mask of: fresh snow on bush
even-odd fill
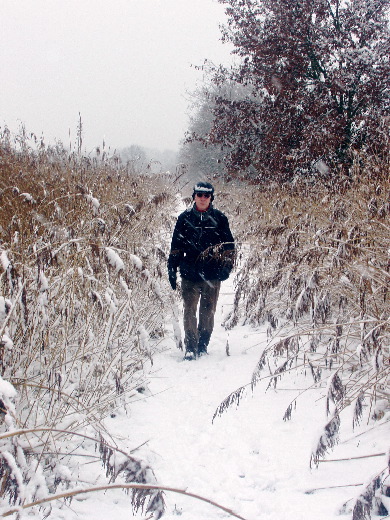
[[[93,215],[97,215],[99,211],[100,205],[100,203],[98,199],[90,194],[89,193],[86,197],[87,201],[91,204],[93,212]]]
[[[6,272],[10,265],[11,264],[9,259],[8,258],[6,251],[2,250],[0,254],[0,260],[3,270]]]
[[[118,254],[115,250],[109,247],[106,247],[105,249],[107,256],[109,264],[113,267],[114,267],[117,272],[125,270],[124,269],[124,263]]]
[[[138,270],[142,270],[143,266],[143,264],[141,260],[137,255],[131,254],[130,255],[130,259],[132,263]]]
[[[4,398],[9,399],[16,397],[17,393],[17,392],[13,385],[11,385],[8,381],[4,380],[0,375],[0,397]]]

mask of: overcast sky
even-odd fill
[[[60,139],[65,145],[76,142],[77,123],[79,111],[84,125],[84,143],[87,153],[104,141],[112,149],[137,144],[144,147],[163,149],[177,149],[188,122],[188,92],[192,90],[203,75],[190,65],[201,65],[206,57],[217,63],[229,63],[229,48],[220,41],[219,24],[226,21],[224,7],[214,0],[0,0],[0,128],[7,124],[14,133],[22,121],[28,131],[44,137],[48,144]]]

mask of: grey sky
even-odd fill
[[[187,90],[193,91],[196,82],[203,76],[190,65],[200,65],[207,58],[219,63],[229,61],[229,50],[220,40],[219,24],[226,21],[223,6],[214,0],[84,0],[0,0],[0,128],[7,124],[14,133],[22,121],[28,131],[45,137],[46,142],[54,143],[55,139],[75,144],[78,115],[80,111],[84,126],[84,145],[88,152],[103,141],[112,148],[119,148],[133,144],[160,149],[176,149],[187,125]]]

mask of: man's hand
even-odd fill
[[[169,280],[170,284],[173,290],[176,290],[177,286],[177,284],[176,277],[177,279],[176,271],[172,269],[168,271]]]

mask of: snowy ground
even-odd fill
[[[282,418],[288,405],[297,395],[303,384],[299,378],[281,382],[280,389],[265,391],[267,382],[251,391],[249,387],[238,407],[234,406],[212,422],[213,415],[222,400],[237,388],[250,382],[252,372],[267,341],[265,329],[255,330],[247,326],[239,326],[228,332],[220,325],[234,300],[231,280],[223,283],[209,355],[196,361],[183,361],[183,353],[176,348],[170,328],[150,371],[150,382],[147,393],[131,405],[127,415],[123,412],[106,421],[110,430],[116,433],[117,442],[122,448],[130,450],[142,445],[134,454],[151,465],[160,484],[200,495],[230,509],[247,520],[328,520],[339,517],[342,504],[360,494],[361,486],[344,486],[362,483],[386,466],[386,456],[338,462],[321,463],[317,469],[309,466],[311,450],[325,421],[325,405],[321,390],[305,394],[300,399],[290,422],[283,422]],[[56,518],[105,520],[110,517],[119,520],[132,518],[128,497],[121,491],[110,491],[78,498],[56,514]],[[345,421],[344,441],[327,458],[334,459],[385,452],[388,448],[389,428],[385,417],[377,430],[364,435],[352,431],[349,421]],[[207,503],[168,491],[165,496],[167,507],[165,520],[190,520],[234,518],[227,513]],[[84,469],[91,475],[86,480],[95,485],[103,484],[103,478],[96,477],[100,471],[97,464]],[[352,517],[348,506],[344,518]],[[230,355],[225,354],[228,339]]]

